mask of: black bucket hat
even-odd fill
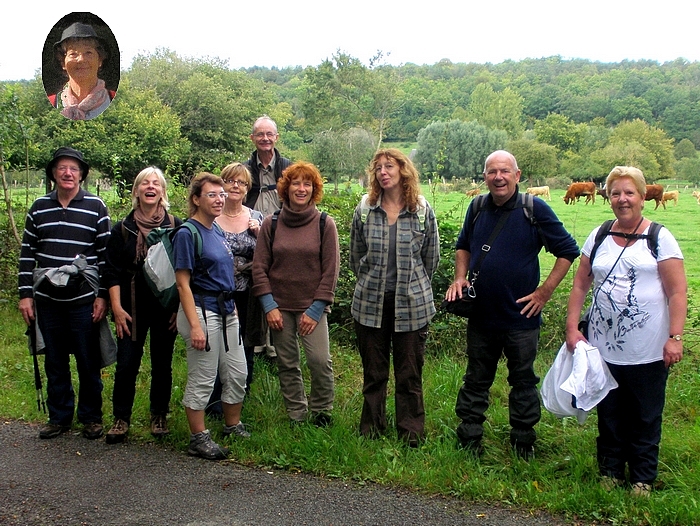
[[[46,165],[46,175],[51,181],[56,182],[52,172],[55,165],[61,157],[68,157],[76,159],[79,163],[81,167],[81,182],[84,181],[88,174],[90,167],[84,160],[82,152],[69,147],[61,147],[56,150],[53,155],[53,159]]]
[[[97,40],[101,44],[104,49],[105,45],[105,40],[99,36],[91,25],[78,22],[75,22],[62,31],[62,35],[60,40],[54,44],[54,50],[57,50],[64,41],[74,38],[92,38]]]

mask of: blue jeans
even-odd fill
[[[113,409],[114,417],[130,423],[136,388],[136,382],[143,354],[147,334],[150,330],[151,383],[150,388],[150,412],[154,415],[164,416],[168,413],[172,386],[172,362],[173,348],[177,333],[169,329],[171,313],[161,307],[144,301],[141,305],[136,318],[136,342],[128,335],[117,340],[118,348],[113,397]],[[134,328],[129,324],[133,335]]]
[[[52,302],[36,302],[38,322],[46,346],[45,367],[47,382],[47,402],[50,423],[67,426],[72,424],[75,403],[70,370],[70,354],[74,354],[79,378],[78,409],[78,419],[82,424],[102,423],[102,383],[100,375],[100,355],[97,325],[92,322],[93,303],[74,305]]]
[[[621,365],[607,364],[619,387],[612,390],[597,407],[599,436],[597,440],[597,451],[598,463],[601,474],[624,480],[625,463],[629,468],[630,483],[653,483],[657,476],[659,445],[661,437],[662,415],[665,402],[665,391],[668,372],[662,360],[648,364],[636,365]]]
[[[479,441],[483,434],[483,424],[489,403],[489,392],[495,378],[497,368],[501,355],[505,355],[509,372],[508,382],[511,387],[509,398],[509,411],[511,430],[511,444],[533,445],[537,436],[533,427],[540,420],[541,414],[540,403],[537,388],[539,377],[535,374],[533,365],[536,357],[540,329],[495,331],[483,330],[472,323],[468,324],[467,342],[468,363],[462,386],[459,391],[456,404],[456,414],[462,421],[456,431],[461,442]]]

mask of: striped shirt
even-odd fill
[[[18,285],[20,298],[30,298],[34,296],[32,290],[34,268],[53,268],[71,264],[79,253],[86,257],[88,265],[97,265],[101,275],[105,260],[105,251],[110,232],[110,220],[106,206],[102,200],[80,188],[78,193],[65,208],[59,203],[56,190],[37,199],[32,205],[27,214],[20,255]],[[35,299],[62,301],[92,301],[95,293],[82,281],[64,287],[55,287],[49,284],[43,285],[37,290]],[[101,286],[99,296],[107,298],[107,291]]]
[[[403,209],[397,217],[395,315],[394,332],[414,332],[427,325],[436,312],[431,284],[431,278],[439,262],[439,236],[436,218],[430,205],[424,201],[426,207],[425,222],[421,225],[418,213]],[[350,265],[357,278],[351,310],[353,316],[360,324],[374,328],[381,328],[384,295],[386,282],[389,244],[389,226],[387,216],[379,201],[375,206],[370,206],[366,220],[363,224],[361,205],[357,206],[353,217],[350,252]]]

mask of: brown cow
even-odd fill
[[[478,196],[480,193],[480,188],[474,188],[474,189],[467,191],[466,192],[466,196],[470,198],[472,198]]]
[[[582,196],[586,195],[586,204],[590,201],[595,204],[596,186],[594,182],[576,182],[570,184],[563,199],[566,204],[575,204],[576,200]]]
[[[601,197],[602,197],[604,203],[608,202],[609,200],[607,194],[606,188],[598,188],[597,191],[597,195]]]
[[[653,200],[657,203],[654,210],[658,209],[658,206],[662,203],[664,191],[664,186],[657,184],[651,185],[646,185],[646,190],[645,201],[649,201]]]

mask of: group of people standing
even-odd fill
[[[78,415],[88,439],[102,436],[101,383],[92,325],[105,317],[109,298],[117,334],[118,353],[113,398],[114,424],[107,434],[107,443],[122,442],[129,430],[136,382],[148,331],[151,336],[151,432],[155,437],[167,435],[175,328],[186,343],[188,372],[183,401],[191,433],[189,453],[209,459],[225,459],[229,450],[213,441],[204,419],[216,383],[220,382],[224,436],[250,437],[241,419],[242,403],[252,381],[254,348],[274,350],[283,401],[292,426],[308,420],[320,427],[332,424],[334,382],[327,318],[334,296],[340,264],[337,228],[334,219],[316,208],[323,195],[323,179],[314,164],[285,160],[274,146],[279,135],[273,120],[264,115],[254,123],[251,139],[257,148],[247,163],[226,165],[219,176],[204,172],[193,179],[188,196],[189,217],[185,223],[169,214],[165,177],[156,167],[145,168],[133,181],[133,210],[109,231],[109,217],[102,201],[79,187],[90,170],[81,153],[68,147],[57,150],[45,171],[57,188],[34,203],[27,216],[19,273],[20,311],[28,324],[36,320],[46,345],[49,422],[40,429],[40,438],[53,438],[71,428],[74,405],[68,354],[75,354],[80,382]],[[656,250],[647,249],[650,221],[642,217],[645,183],[640,170],[616,166],[606,182],[616,220],[590,264],[596,229],[586,240],[570,298],[566,331],[568,348],[587,337],[598,348],[620,386],[599,405],[598,462],[602,476],[614,486],[623,485],[627,465],[630,483],[640,493],[648,492],[656,476],[667,367],[682,359],[682,335],[687,305],[682,253],[670,232],[661,227]],[[455,278],[444,296],[452,302],[469,293],[478,306],[467,327],[467,367],[456,403],[458,445],[480,456],[489,394],[502,354],[508,365],[510,440],[515,455],[527,460],[534,456],[535,427],[541,416],[534,365],[543,308],[580,253],[577,244],[544,200],[523,198],[518,189],[521,173],[513,155],[498,150],[485,159],[484,179],[490,193],[470,204],[456,245]],[[368,170],[368,191],[354,211],[350,239],[350,266],[357,278],[351,308],[364,375],[359,433],[372,439],[387,432],[386,400],[392,354],[394,364],[397,436],[411,447],[418,447],[426,437],[422,378],[428,326],[436,311],[431,280],[440,260],[436,215],[420,192],[419,174],[408,157],[395,148],[376,151]],[[157,227],[177,227],[173,247],[180,306],[177,313],[164,309],[149,290],[140,271],[146,253],[148,232]],[[590,285],[594,285],[593,333],[583,336],[576,326]],[[552,269],[540,284],[539,253],[544,246],[556,258]],[[311,375],[311,390],[307,398],[301,373],[300,340]]]

